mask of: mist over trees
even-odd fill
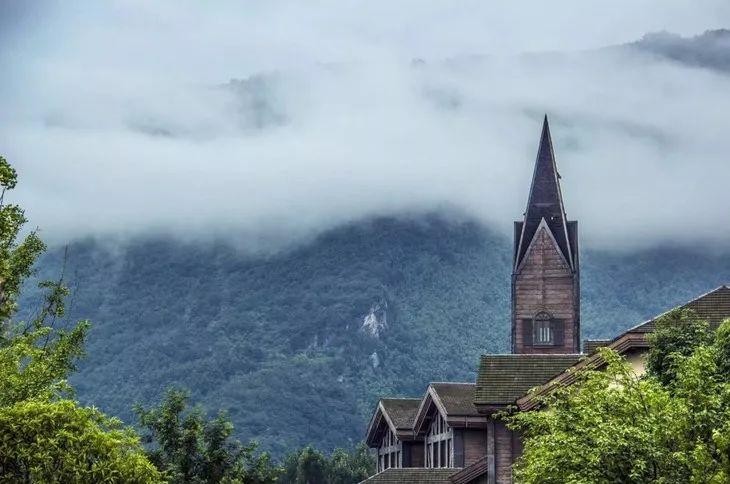
[[[188,243],[166,238],[136,239],[121,245],[86,239],[68,246],[66,281],[73,290],[68,316],[94,320],[87,342],[88,355],[72,378],[81,402],[92,403],[131,424],[137,421],[131,407],[137,402],[149,407],[160,402],[159,391],[172,385],[190,389],[190,399],[210,410],[226,409],[240,441],[256,440],[276,458],[309,444],[327,452],[359,442],[379,395],[421,397],[429,381],[473,381],[480,354],[509,351],[509,288],[511,245],[506,238],[473,221],[454,221],[435,214],[404,218],[377,218],[340,227],[289,251],[263,257],[244,254],[227,244]],[[609,338],[632,326],[730,280],[730,259],[723,254],[667,247],[628,253],[582,250],[582,326],[584,338]],[[63,249],[47,253],[39,263],[40,279],[54,278],[63,269]],[[27,287],[24,307],[34,307],[40,297],[35,286]],[[379,328],[377,336],[363,325],[369,315]]]
[[[0,480],[7,482],[116,482],[147,483],[162,482],[161,475],[146,457],[137,435],[118,420],[107,416],[94,408],[80,405],[74,398],[73,389],[67,380],[83,350],[84,341],[89,327],[88,322],[82,321],[63,327],[58,327],[65,313],[65,301],[68,291],[62,281],[43,281],[38,285],[44,293],[43,303],[32,319],[20,320],[16,319],[18,299],[25,280],[31,273],[37,258],[46,248],[35,231],[20,236],[26,220],[23,208],[6,201],[9,191],[15,188],[18,179],[15,171],[5,159],[0,157],[0,282]]]
[[[348,451],[337,449],[328,457],[310,447],[292,453],[280,467],[267,453],[257,452],[257,443],[242,444],[232,436],[234,428],[224,411],[210,420],[200,406],[189,408],[187,391],[170,389],[158,405],[151,408],[136,406],[140,436],[135,429],[93,407],[80,404],[68,379],[85,353],[85,343],[91,323],[87,321],[70,322],[65,311],[69,291],[62,272],[57,280],[41,280],[37,285],[43,296],[41,306],[29,312],[30,319],[18,319],[19,300],[26,279],[33,274],[35,262],[46,247],[35,231],[20,235],[26,220],[23,209],[6,201],[6,195],[17,183],[16,171],[0,156],[0,343],[0,479],[4,482],[152,483],[163,482],[194,484],[212,483],[243,484],[325,483],[340,484],[358,482],[372,473],[375,461],[364,446]]]

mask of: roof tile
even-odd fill
[[[719,325],[722,321],[730,316],[730,288],[726,286],[722,286],[710,292],[700,296],[685,304],[673,309],[690,309],[696,313],[699,318],[705,320],[713,326]],[[663,313],[643,323],[628,330],[627,332],[648,333],[654,331],[655,321],[667,313]]]
[[[482,355],[480,363],[475,394],[475,405],[507,405],[513,403],[530,389],[543,384],[577,362],[582,355],[541,354],[537,355],[529,354],[516,354],[512,355]]]
[[[474,398],[476,386],[474,383],[447,383],[437,382],[430,385],[435,391],[446,410],[447,416],[478,416],[480,415],[477,409],[474,405]]]
[[[380,400],[385,410],[396,429],[412,429],[421,400],[418,398],[384,398]]]
[[[361,482],[363,483],[376,484],[416,484],[420,483],[435,484],[445,484],[449,483],[449,476],[461,470],[457,468],[391,468],[377,474]]]

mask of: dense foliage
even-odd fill
[[[94,408],[85,408],[73,400],[72,388],[66,380],[82,350],[89,323],[82,321],[65,330],[54,327],[65,311],[64,301],[67,291],[62,282],[42,282],[39,287],[45,291],[43,301],[31,320],[16,321],[17,302],[23,282],[31,273],[35,260],[45,247],[34,231],[21,238],[19,234],[26,220],[22,208],[4,202],[6,191],[16,187],[16,173],[4,158],[0,157],[0,184],[2,191],[0,202],[0,335],[0,469],[0,482],[71,482],[86,483],[109,482],[152,483],[161,481],[159,473],[147,459],[135,433],[122,425],[120,421],[106,416]]]
[[[600,353],[607,363],[605,370],[584,370],[579,372],[577,384],[558,389],[544,400],[543,410],[516,414],[509,418],[510,424],[525,434],[524,453],[514,468],[519,482],[536,483],[590,482],[597,483],[647,483],[651,482],[670,483],[684,482],[723,483],[730,481],[730,380],[724,358],[729,350],[730,319],[723,323],[716,338],[695,337],[693,348],[686,344],[687,340],[676,327],[692,328],[702,335],[703,324],[695,324],[688,312],[674,312],[658,323],[651,357],[657,362],[645,376],[637,376],[628,362],[611,350],[603,349]]]
[[[139,417],[139,423],[145,433],[143,439],[149,446],[149,458],[165,475],[171,482],[195,484],[220,483],[237,483],[266,484],[275,482],[280,471],[272,462],[267,453],[255,455],[256,445],[252,443],[245,446],[231,436],[234,427],[224,413],[219,413],[214,419],[207,419],[202,408],[198,407],[189,410],[187,392],[177,389],[169,389],[159,406],[149,409],[138,406],[136,410]]]
[[[710,344],[713,339],[713,335],[707,322],[693,317],[691,310],[674,310],[657,320],[655,324],[655,332],[648,336],[652,346],[646,362],[647,371],[665,385],[669,385],[675,380],[678,369],[678,365],[694,352],[697,347]]]
[[[163,482],[160,476],[141,450],[138,436],[131,430],[122,426],[121,422],[110,418],[93,408],[85,408],[70,400],[27,399],[0,409],[0,482],[87,483],[148,483]]]
[[[157,408],[135,407],[148,449],[143,448],[135,431],[92,407],[83,407],[74,400],[74,389],[67,381],[77,361],[84,353],[84,343],[90,326],[87,321],[67,324],[65,300],[69,293],[62,276],[59,281],[41,281],[42,302],[28,321],[16,321],[17,303],[24,280],[30,276],[36,259],[45,247],[34,231],[19,240],[19,234],[26,220],[20,206],[4,204],[5,191],[16,186],[16,173],[1,156],[0,159],[0,330],[0,482],[152,483],[165,482],[199,484],[206,483],[324,483],[341,484],[357,482],[373,472],[374,463],[366,448],[361,446],[350,453],[338,448],[329,458],[310,447],[291,453],[283,467],[275,465],[267,453],[256,453],[256,443],[244,445],[232,437],[234,426],[223,411],[210,420],[200,407],[188,408],[188,392],[170,389]]]
[[[159,406],[148,409],[138,406],[136,410],[143,433],[143,441],[147,443],[149,458],[170,482],[190,484],[226,483],[269,484],[355,484],[373,474],[375,469],[375,461],[365,444],[360,444],[350,451],[338,448],[329,456],[310,446],[289,453],[280,464],[275,464],[267,453],[257,453],[257,443],[242,444],[232,436],[233,426],[226,414],[222,412],[212,419],[206,417],[204,410],[200,406],[188,408],[188,392],[177,389],[169,389]]]
[[[360,482],[375,473],[375,459],[364,444],[360,444],[353,450],[349,452],[342,449],[337,449],[328,457],[319,451],[309,446],[289,454],[283,461],[282,473],[278,480],[279,484],[346,484]]]
[[[191,389],[191,399],[210,409],[227,409],[240,440],[255,439],[276,457],[309,444],[330,452],[336,446],[351,447],[360,440],[378,395],[420,396],[430,380],[473,381],[480,353],[509,351],[510,240],[472,222],[450,221],[443,217],[425,216],[411,219],[377,219],[333,229],[310,242],[276,254],[252,255],[227,243],[185,242],[161,238],[112,243],[87,240],[69,246],[66,278],[73,291],[68,315],[76,319],[91,318],[95,322],[87,342],[88,354],[72,380],[82,401],[92,403],[132,424],[134,402],[151,405],[160,400],[159,390],[172,385]],[[641,321],[730,280],[730,258],[679,249],[656,249],[639,253],[582,252],[582,326],[584,337],[611,337]],[[42,279],[56,276],[63,266],[63,250],[53,250],[40,263]],[[364,330],[363,321],[372,310],[385,324],[377,338]],[[35,307],[42,298],[29,286],[25,307]]]

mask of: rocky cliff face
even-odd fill
[[[387,329],[387,301],[381,301],[371,306],[370,310],[364,317],[362,321],[361,327],[364,332],[375,338],[379,338],[381,334]]]

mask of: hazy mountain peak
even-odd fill
[[[684,37],[678,34],[665,31],[648,33],[638,41],[629,44],[629,46],[689,65],[722,71],[730,71],[730,29],[708,30],[701,34],[689,37]]]

